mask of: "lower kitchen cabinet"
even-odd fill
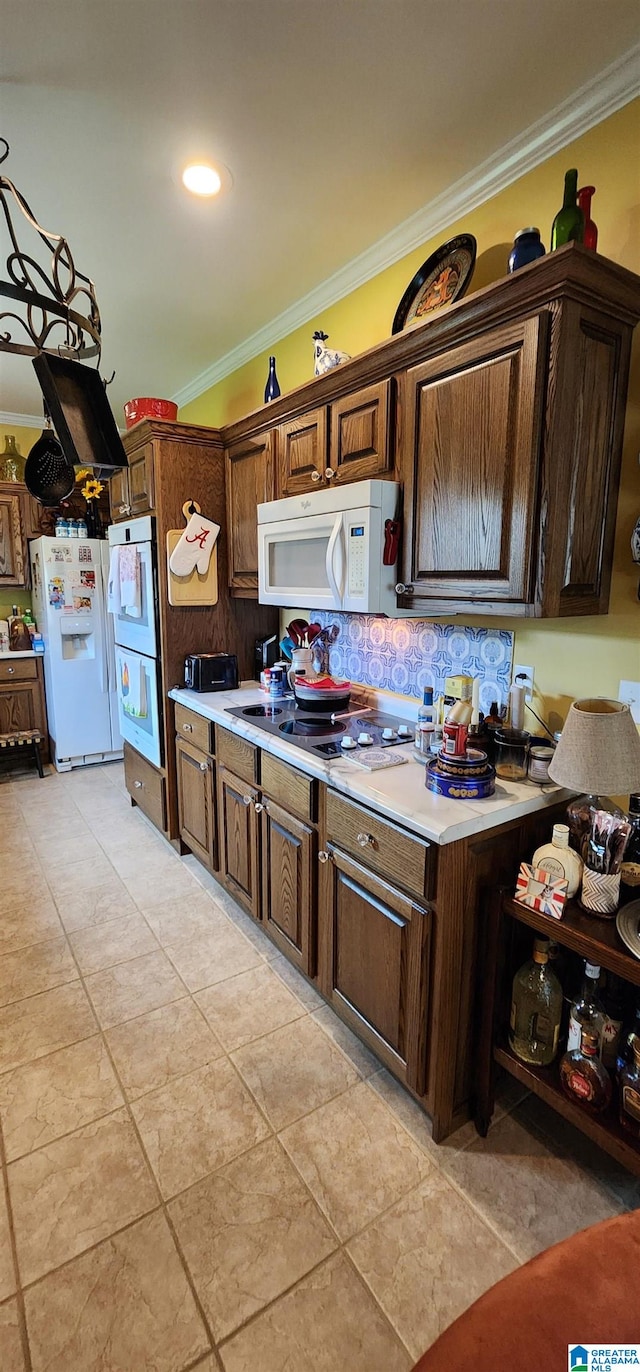
[[[44,741],[41,750],[42,760],[47,761],[49,756],[48,731],[45,703],[43,663],[41,658],[22,658],[16,655],[14,659],[0,659],[0,733],[11,733],[38,729]]]
[[[235,776],[223,766],[219,766],[217,788],[220,843],[219,865],[221,878],[225,881],[231,892],[249,913],[256,919],[260,919],[259,826],[256,806],[260,796],[257,788]]]
[[[215,871],[218,865],[217,856],[215,810],[215,764],[212,758],[181,738],[176,739],[176,762],[180,835],[183,842],[210,870]]]
[[[265,928],[290,960],[311,978],[315,973],[316,947],[316,878],[315,859],[316,837],[314,829],[293,816],[271,801],[265,800],[256,807],[261,813],[262,879],[262,916]]]
[[[320,975],[320,987],[337,1012],[374,1051],[390,1070],[420,1095],[425,1095],[429,969],[431,919],[429,907],[420,905],[331,845],[318,856],[324,865],[323,914],[324,955]]]

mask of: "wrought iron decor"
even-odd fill
[[[11,180],[0,174],[0,201],[12,247],[6,260],[7,280],[0,280],[0,350],[30,356],[45,352],[76,359],[101,358],[101,321],[93,282],[76,268],[67,240],[63,236],[45,231],[36,219],[24,197]],[[33,228],[51,255],[50,263],[46,269],[20,246],[12,214],[17,209]],[[9,144],[0,136],[0,166],[9,155]],[[22,306],[24,310],[4,309],[1,297],[6,297]]]

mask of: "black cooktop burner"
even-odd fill
[[[257,706],[247,707],[243,708],[242,714],[252,717],[271,718],[282,713],[282,709],[274,706],[255,705]]]
[[[280,731],[287,735],[310,736],[326,736],[344,732],[346,726],[339,722],[331,723],[329,718],[292,718],[285,721],[278,726]]]

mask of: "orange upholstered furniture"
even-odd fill
[[[640,1344],[640,1209],[586,1229],[537,1256],[490,1289],[448,1328],[416,1364],[415,1372],[568,1372],[567,1344]]]

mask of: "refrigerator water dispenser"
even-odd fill
[[[60,624],[62,655],[63,660],[90,660],[96,657],[94,626],[92,618],[88,616],[80,618],[62,618]]]

